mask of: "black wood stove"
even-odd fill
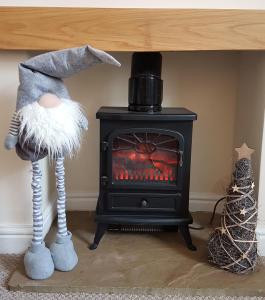
[[[179,229],[189,249],[196,250],[191,239],[188,226],[193,222],[189,209],[189,191],[192,133],[193,121],[197,118],[196,114],[184,108],[161,108],[162,96],[161,63],[162,59],[160,53],[148,53],[133,53],[131,76],[129,80],[129,107],[101,107],[96,115],[100,122],[100,190],[95,219],[97,226],[94,242],[89,249],[96,249],[105,231],[110,228],[120,228],[124,226],[145,227],[156,226],[163,228]]]

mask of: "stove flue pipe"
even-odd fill
[[[145,112],[154,112],[161,111],[161,106],[163,94],[163,82],[161,79],[162,57],[159,52],[135,52],[132,57],[131,73],[131,77],[129,79],[129,104],[128,108],[130,111]]]

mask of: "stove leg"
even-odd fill
[[[182,236],[183,237],[188,249],[194,251],[196,251],[197,250],[195,246],[192,244],[192,240],[190,235],[189,226],[187,225],[179,225],[179,229]]]
[[[97,226],[96,232],[95,234],[94,241],[89,247],[90,250],[95,250],[97,248],[100,241],[108,227],[108,224],[103,223],[99,223]]]

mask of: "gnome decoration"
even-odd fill
[[[234,273],[245,274],[253,270],[254,270],[257,260],[257,245],[255,233],[257,218],[257,204],[254,195],[254,186],[251,162],[251,154],[255,151],[251,149],[244,143],[240,148],[236,148],[238,155],[238,159],[235,165],[235,170],[233,174],[233,181],[229,188],[223,213],[221,219],[221,226],[216,228],[210,237],[208,243],[209,261],[214,264],[223,269]]]
[[[19,76],[20,84],[18,88],[16,110],[13,116],[8,134],[5,140],[5,148],[10,149],[16,148],[17,154],[21,159],[31,161],[33,173],[32,177],[33,203],[33,238],[30,246],[24,257],[25,272],[31,279],[44,279],[50,277],[56,269],[62,271],[71,271],[76,265],[78,260],[71,237],[71,233],[67,229],[65,208],[64,157],[71,157],[79,149],[82,130],[88,128],[88,122],[79,104],[71,99],[62,79],[72,75],[97,64],[107,63],[117,66],[121,66],[113,57],[106,53],[88,46],[68,49],[46,53],[32,58],[19,65]],[[41,208],[42,203],[41,186],[41,171],[38,161],[46,156],[55,161],[55,170],[57,191],[58,233],[49,250],[45,245],[43,238],[43,220]]]

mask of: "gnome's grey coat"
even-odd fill
[[[119,62],[115,60],[112,56],[100,50],[95,49],[89,46],[83,46],[83,47],[67,49],[46,53],[32,58],[24,62],[19,65],[19,78],[20,84],[18,88],[16,108],[17,114],[25,105],[32,104],[40,99],[43,95],[48,93],[56,95],[59,99],[71,99],[62,79],[69,77],[80,71],[88,68],[94,65],[106,63],[118,66],[120,66]],[[21,159],[35,161],[44,157],[47,155],[46,149],[42,147],[36,151],[34,140],[26,141],[25,143],[25,132],[19,132],[19,136],[17,137],[11,134],[8,135],[5,142],[6,148],[10,149],[16,145],[16,152]]]

